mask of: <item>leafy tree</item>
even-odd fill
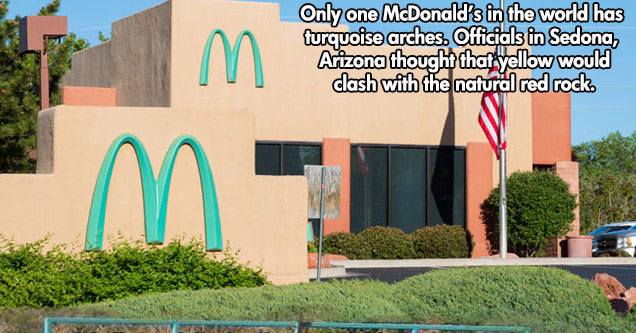
[[[569,185],[553,172],[545,171],[533,171],[531,172],[516,172],[509,176],[507,184],[508,246],[510,250],[521,256],[531,257],[536,255],[538,249],[545,245],[547,238],[563,237],[570,229],[570,224],[574,219],[574,210],[576,206],[575,196],[569,192]],[[486,226],[488,238],[493,249],[498,248],[499,240],[499,187],[493,189],[486,201],[482,206],[482,218]]]
[[[98,34],[98,38],[101,43],[103,43],[110,40],[110,37],[106,37],[101,30],[100,32],[99,30]]]
[[[636,131],[630,136],[623,136],[618,132],[612,133],[600,140],[596,140],[580,144],[572,148],[579,162],[581,170],[591,171],[593,170],[607,172],[629,173],[631,174],[636,173]]]
[[[39,58],[39,54],[18,55],[19,37],[18,31],[20,16],[12,18],[7,18],[9,1],[0,1],[0,173],[16,172],[14,173],[35,172],[35,161],[29,158],[29,152],[35,149],[36,145],[37,121],[37,115],[39,111]],[[90,44],[85,40],[72,33],[62,39],[59,50],[49,56],[50,86],[50,96],[51,106],[61,103],[61,96],[59,86],[63,75],[71,68],[71,53],[87,48]],[[56,0],[41,8],[39,15],[55,15],[59,9],[60,1]],[[54,50],[59,44],[55,41],[51,41],[48,46],[49,50]]]
[[[622,136],[618,131],[601,139],[584,143],[573,147],[573,151],[580,164],[580,191],[581,213],[581,231],[587,233],[600,226],[608,223],[632,220],[636,220],[636,131],[630,136]]]

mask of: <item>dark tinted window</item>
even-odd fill
[[[304,175],[304,165],[321,165],[321,146],[297,145],[284,145],[283,150],[283,175]]]
[[[426,167],[427,163],[426,149],[400,148],[391,148],[391,190],[390,223],[392,227],[399,228],[408,233],[426,226],[426,215],[427,211],[426,202]]]
[[[358,232],[373,226],[390,226],[402,229],[408,233],[426,226],[438,225],[443,223],[465,227],[466,223],[466,198],[465,149],[453,147],[369,147],[353,146],[351,150],[351,232]]]
[[[465,226],[465,151],[455,149],[451,147],[430,148],[429,195],[429,207],[430,211],[429,220],[430,225],[448,224]]]
[[[350,227],[352,232],[359,232],[367,228],[374,226],[387,226],[388,206],[388,148],[353,147],[351,151],[351,223]]]
[[[274,143],[257,143],[255,151],[256,155],[255,168],[257,175],[304,175],[304,165],[321,165],[322,161],[321,154],[321,145],[309,145]]]
[[[256,144],[256,167],[255,165],[257,175],[280,175],[280,151],[281,147],[277,144]]]

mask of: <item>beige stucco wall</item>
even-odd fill
[[[302,34],[305,29],[310,28],[315,31],[330,30],[328,25],[280,22],[278,4],[208,0],[172,0],[172,50],[171,101],[173,107],[203,107],[210,105],[253,109],[256,116],[256,139],[261,140],[282,140],[320,142],[323,138],[336,137],[350,138],[352,143],[368,143],[466,146],[468,142],[487,142],[478,122],[481,93],[432,93],[394,94],[381,92],[373,94],[338,94],[331,89],[332,83],[342,71],[316,68],[323,47],[304,46]],[[239,32],[247,28],[255,34],[261,53],[265,82],[265,88],[255,88],[253,58],[247,37],[243,42],[238,68],[237,83],[226,83],[224,56],[220,38],[215,39],[211,54],[209,86],[199,86],[198,80],[204,46],[209,33],[216,27],[226,31],[232,47]],[[509,93],[509,117],[508,172],[532,169],[531,94]],[[487,70],[458,69],[441,71],[435,75],[439,78],[468,78],[487,75]],[[343,49],[349,54],[380,54],[388,55],[398,48],[387,46],[377,47],[349,47]],[[436,54],[439,48],[402,47],[404,54]],[[378,81],[382,78],[390,78],[407,70],[384,69],[371,72]],[[473,54],[483,54],[492,51],[492,47],[473,47]],[[531,70],[518,70],[516,74],[518,79],[531,77]],[[367,70],[348,70],[352,77],[362,77]],[[493,165],[493,180],[497,183],[498,165]],[[416,78],[421,79],[427,71],[413,71]],[[445,51],[459,53],[461,48]],[[346,25],[336,29],[347,30]]]
[[[251,112],[216,108],[203,109],[183,108],[176,109],[119,107],[115,108],[61,106],[40,112],[38,140],[40,171],[54,171],[50,174],[22,175],[0,174],[0,233],[21,242],[35,241],[51,234],[53,244],[61,243],[83,245],[94,186],[104,156],[113,140],[122,133],[133,133],[142,140],[148,152],[155,174],[158,172],[168,147],[176,137],[182,134],[191,134],[199,140],[207,153],[215,180],[219,202],[223,238],[234,251],[240,250],[240,259],[254,266],[261,266],[275,283],[307,281],[306,240],[307,185],[305,177],[267,177],[254,175],[254,118]],[[116,162],[111,185],[105,223],[105,238],[116,236],[120,230],[125,237],[142,239],[144,218],[139,170],[133,148],[124,146]],[[191,150],[184,146],[176,162],[168,206],[166,240],[178,237],[204,237],[202,199],[196,162]]]
[[[236,109],[250,109],[256,116],[256,140],[321,142],[325,138],[350,138],[352,143],[368,143],[466,146],[468,142],[487,142],[477,122],[481,95],[477,93],[353,94],[338,94],[331,89],[332,83],[343,71],[318,69],[317,64],[323,47],[304,46],[302,34],[307,27],[317,31],[333,30],[329,25],[280,22],[279,4],[217,0],[172,0],[114,23],[113,48],[121,38],[138,49],[117,49],[118,57],[126,58],[127,53],[133,52],[133,58],[145,54],[156,63],[140,71],[138,61],[115,62],[116,73],[132,73],[125,79],[116,79],[114,84],[119,96],[135,96],[134,104],[129,98],[120,97],[117,105],[158,105],[157,91],[167,91],[168,104],[173,107]],[[221,39],[217,36],[212,46],[208,86],[199,86],[202,53],[209,33],[216,28],[224,29],[233,48],[239,32],[248,29],[255,35],[261,52],[265,84],[263,88],[255,88],[253,60],[249,40],[245,37],[240,53],[236,83],[227,83]],[[508,172],[532,169],[531,94],[509,93],[508,150]],[[471,78],[488,74],[486,70],[453,69],[440,71],[436,76],[440,78]],[[146,34],[136,34],[123,29],[132,27],[143,32],[150,28],[159,29],[161,37],[170,34],[170,41],[160,43],[164,47],[157,49]],[[349,54],[390,54],[396,47],[348,47],[343,49]],[[404,54],[436,54],[439,48],[402,47]],[[371,72],[378,81],[408,71],[386,69]],[[148,92],[148,87],[130,86],[140,78],[158,88]],[[492,47],[472,47],[474,55],[492,51]],[[157,67],[156,62],[158,58],[168,61],[169,71]],[[531,77],[530,70],[520,70],[516,72],[518,79]],[[350,70],[351,77],[362,77],[367,70]],[[493,178],[497,184],[498,165],[493,165]],[[421,79],[427,71],[414,71],[415,77]],[[345,31],[348,26],[339,26],[336,30]],[[445,51],[459,53],[462,49],[451,49]],[[121,22],[135,22],[132,26]]]
[[[173,13],[171,97],[172,107],[202,107],[208,105],[220,105],[235,108],[250,108],[256,114],[257,140],[278,140],[321,141],[323,137],[346,137],[348,132],[347,96],[330,94],[329,74],[316,68],[315,64],[309,65],[308,59],[317,59],[320,50],[302,47],[301,32],[310,25],[280,22],[278,4],[245,2],[196,0],[190,1],[172,1]],[[209,82],[207,86],[199,86],[199,74],[203,50],[209,34],[216,27],[225,31],[232,47],[240,31],[247,29],[253,32],[258,43],[262,58],[265,83],[264,88],[255,88],[254,69],[250,42],[245,37],[239,58],[237,83],[227,84],[222,42],[218,36],[214,41],[211,54]]]

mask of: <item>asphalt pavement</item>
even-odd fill
[[[416,275],[422,274],[435,269],[454,269],[451,267],[393,267],[389,268],[346,268],[347,274],[356,274],[346,278],[364,279],[369,278],[390,283],[395,283]],[[591,279],[596,273],[606,273],[615,277],[627,288],[636,287],[636,265],[556,265],[550,267],[555,267],[564,269],[587,280]]]

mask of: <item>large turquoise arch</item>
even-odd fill
[[[121,135],[115,139],[108,150],[101,166],[95,187],[90,210],[85,245],[86,251],[98,251],[102,249],[106,209],[109,189],[114,164],[121,147],[127,144],[132,146],[137,157],[142,183],[146,240],[150,244],[160,244],[164,243],[168,200],[174,164],[179,150],[186,145],[191,147],[196,157],[202,190],[205,226],[206,247],[208,251],[222,251],[222,238],[218,204],[215,185],[208,158],[200,143],[193,137],[189,135],[181,135],[173,141],[166,154],[157,180],[155,179],[153,170],[146,150],[141,141],[136,136],[127,133]]]

